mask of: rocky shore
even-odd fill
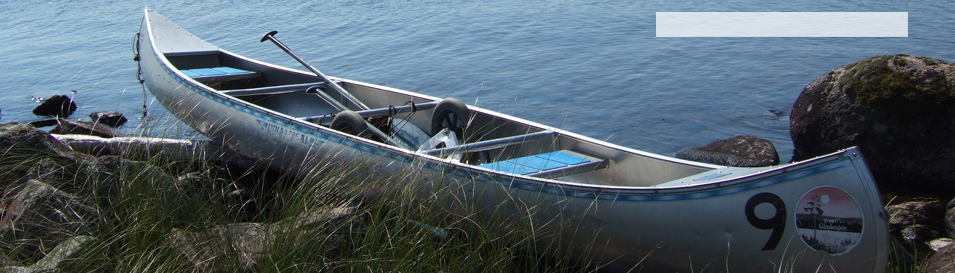
[[[348,166],[325,166],[330,169],[307,177],[292,177],[271,171],[254,159],[244,158],[211,142],[116,136],[92,136],[95,124],[80,122],[66,126],[82,125],[71,132],[84,132],[78,135],[50,134],[31,125],[11,123],[0,125],[0,216],[0,272],[90,272],[113,271],[183,272],[334,271],[394,271],[441,270],[449,261],[475,272],[516,268],[522,271],[540,267],[534,260],[551,250],[530,250],[535,238],[547,240],[542,229],[523,232],[519,222],[487,224],[472,218],[473,213],[445,210],[441,196],[420,196],[398,193],[414,185],[401,179],[375,176]],[[361,183],[381,180],[394,181],[370,192]],[[382,191],[402,198],[377,198]]]
[[[34,272],[51,270],[100,239],[90,233],[91,219],[100,219],[114,201],[95,196],[109,196],[122,187],[120,179],[133,173],[160,178],[159,191],[182,192],[197,187],[217,189],[216,204],[223,204],[237,221],[216,225],[200,232],[184,228],[178,229],[163,238],[198,271],[205,271],[220,263],[216,249],[188,243],[196,241],[209,241],[210,236],[227,242],[240,254],[228,262],[250,271],[260,262],[262,247],[282,228],[304,228],[345,219],[357,209],[350,206],[328,206],[268,223],[256,222],[261,193],[252,194],[255,183],[223,178],[241,176],[235,173],[268,172],[256,166],[255,159],[243,158],[211,143],[124,137],[102,124],[118,126],[126,119],[111,113],[102,113],[85,122],[63,119],[77,107],[66,96],[40,114],[54,118],[34,123],[0,125],[0,147],[5,151],[0,158],[0,181],[4,194],[0,200],[0,247],[0,272]],[[860,148],[883,195],[894,247],[890,267],[900,271],[955,272],[955,152],[955,88],[955,65],[941,60],[905,55],[888,55],[869,58],[831,70],[809,84],[795,101],[790,117],[795,162],[853,146]],[[691,147],[677,152],[675,157],[716,164],[749,167],[777,165],[781,161],[772,143],[754,136],[735,136],[699,147]],[[157,157],[192,162],[211,162],[231,169],[219,174],[184,172],[171,176],[147,158]],[[57,125],[49,134],[34,127]],[[93,191],[94,195],[78,194],[75,190]]]
[[[955,144],[955,65],[942,60],[900,54],[870,57],[829,71],[807,85],[795,102],[790,117],[794,154],[792,161],[804,160],[854,146],[859,146],[883,195],[883,200],[890,215],[890,231],[897,248],[906,250],[895,253],[894,266],[905,271],[919,268],[919,272],[951,272],[955,271],[955,199]],[[775,165],[779,161],[771,142],[751,136],[736,136],[700,147],[686,148],[675,155],[680,158],[718,164],[746,167]]]
[[[284,229],[303,229],[345,218],[354,212],[354,208],[346,206],[317,207],[308,212],[273,223],[260,222],[261,194],[255,194],[253,184],[263,181],[246,181],[245,175],[266,170],[256,169],[254,161],[226,152],[205,141],[183,141],[162,139],[88,136],[94,129],[88,127],[85,135],[55,135],[37,129],[29,124],[0,124],[0,145],[5,151],[0,158],[0,183],[4,192],[0,202],[0,264],[0,272],[53,272],[71,260],[87,256],[84,252],[102,243],[96,230],[113,229],[101,225],[123,225],[121,218],[115,223],[101,223],[125,208],[119,192],[135,190],[162,192],[167,195],[190,198],[211,197],[215,199],[184,201],[220,207],[238,222],[216,225],[208,230],[191,230],[187,227],[173,228],[164,245],[172,247],[191,262],[197,271],[210,271],[214,265],[239,263],[245,272],[252,269],[269,246],[270,238]],[[193,167],[181,166],[184,172],[175,176],[161,162],[194,162],[188,164],[205,164],[212,162],[223,167],[220,173],[186,172]],[[183,201],[164,198],[156,206],[165,216],[188,212],[183,207],[169,204]],[[200,242],[229,242],[225,249],[233,249],[239,255],[218,255],[223,247],[206,245]],[[218,193],[211,196],[181,195],[190,191]],[[130,188],[129,183],[142,183],[141,179],[151,184],[146,188]],[[238,261],[219,261],[225,257],[234,258]]]

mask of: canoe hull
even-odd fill
[[[454,189],[453,194],[479,208],[499,208],[492,213],[503,215],[525,215],[531,210],[537,222],[548,223],[562,232],[568,244],[581,255],[594,258],[597,264],[616,269],[641,268],[648,271],[685,271],[691,268],[698,270],[748,272],[793,268],[795,272],[822,270],[836,272],[884,272],[888,254],[887,218],[877,189],[858,149],[852,148],[811,160],[778,167],[753,170],[729,168],[687,180],[712,180],[684,186],[626,187],[553,182],[542,179],[485,170],[355,137],[309,123],[221,93],[180,73],[166,57],[199,48],[232,54],[208,44],[200,43],[187,32],[170,30],[174,24],[148,9],[140,37],[140,64],[147,87],[168,111],[194,129],[214,140],[222,142],[251,157],[267,159],[274,167],[290,170],[305,170],[323,160],[368,164],[369,168],[384,173],[401,173],[415,169],[424,184],[424,188]],[[344,85],[395,92],[425,101],[437,98],[341,78]],[[188,46],[170,46],[176,39],[189,40]],[[731,174],[735,171],[748,172],[740,177]],[[255,63],[277,69],[285,69],[262,63]]]

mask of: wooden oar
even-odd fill
[[[340,86],[331,80],[318,70],[301,58],[276,38],[274,36],[278,31],[270,31],[261,38],[260,42],[264,42],[266,40],[270,40],[287,53],[315,74],[326,83],[326,84],[339,93],[346,99],[360,108],[361,111],[371,109],[365,105]]]

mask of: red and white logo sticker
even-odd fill
[[[864,223],[863,215],[859,206],[852,196],[840,189],[832,187],[820,187],[809,191],[803,196],[796,209],[796,223],[797,231],[805,243],[813,249],[825,251],[832,255],[838,255],[848,252],[858,244],[862,235]]]

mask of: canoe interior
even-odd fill
[[[471,108],[470,120],[464,134],[464,144],[547,131],[556,130],[554,134],[513,145],[464,155],[461,162],[473,166],[559,151],[563,151],[596,161],[606,161],[599,168],[573,172],[560,176],[547,178],[568,182],[629,187],[650,187],[717,169],[704,164],[694,164],[669,158],[634,152],[599,144],[562,131],[533,124],[481,109]],[[227,75],[206,77],[200,82],[224,94],[260,90],[266,91],[229,95],[238,99],[293,117],[299,118],[337,113],[335,108],[314,94],[306,94],[307,86],[322,84],[316,76],[299,71],[266,64],[218,50],[205,51],[165,53],[166,59],[179,70],[200,71],[207,68],[225,68],[249,71],[241,77],[235,79]],[[342,80],[339,85],[372,109],[393,107],[431,102],[436,99],[404,91],[354,81]],[[430,136],[437,132],[430,132],[433,108],[414,112],[397,114],[395,118],[406,121]],[[361,110],[349,104],[334,91],[323,91],[353,110]],[[318,126],[327,126],[330,120],[315,121]]]

